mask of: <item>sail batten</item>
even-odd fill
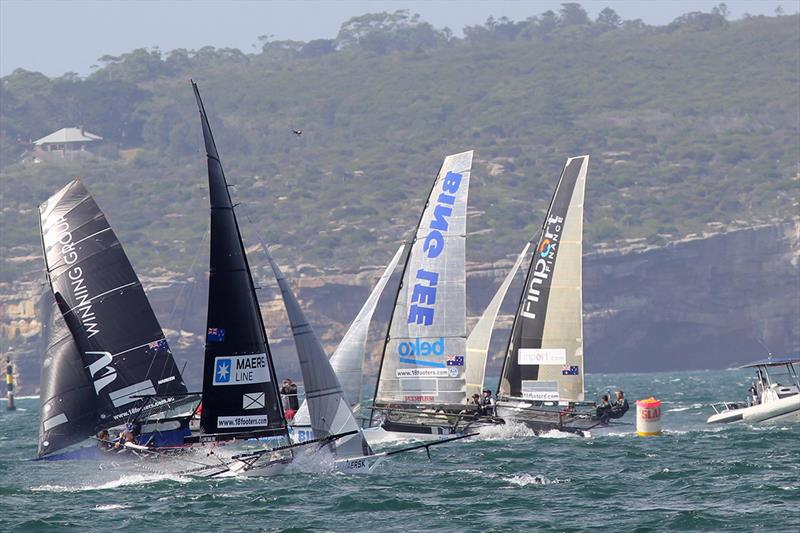
[[[204,367],[201,425],[202,432],[206,434],[261,432],[265,434],[286,433],[286,425],[279,397],[271,354],[251,274],[229,190],[205,110],[196,84],[192,83],[200,115],[207,159],[211,234],[210,242],[209,289]]]
[[[423,405],[464,404],[466,399],[464,369],[466,355],[466,283],[465,262],[466,212],[473,151],[447,156],[434,182],[408,252],[385,343],[375,400],[375,406],[403,404]]]
[[[533,251],[511,333],[501,376],[499,395],[538,401],[584,401],[584,378],[582,308],[582,251],[583,205],[588,155],[568,159],[560,178],[546,215],[538,241]]]

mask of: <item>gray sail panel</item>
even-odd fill
[[[400,290],[394,308],[381,368],[375,401],[376,405],[397,404],[462,404],[466,401],[464,370],[466,342],[466,296],[465,251],[467,202],[473,152],[469,151],[446,157],[434,184],[411,246]]]
[[[466,344],[466,360],[465,365],[466,395],[468,399],[474,394],[481,394],[484,384],[486,366],[489,347],[497,315],[507,292],[521,264],[527,255],[530,245],[529,241],[518,256],[514,264],[467,339]]]
[[[263,247],[280,288],[294,338],[303,378],[311,428],[316,438],[324,438],[331,435],[357,430],[356,434],[336,440],[331,446],[336,454],[343,457],[353,457],[373,454],[351,410],[340,383],[319,341],[280,269],[271,256],[267,248]]]
[[[405,245],[401,245],[383,273],[330,359],[330,363],[342,386],[345,397],[351,406],[351,410],[355,413],[360,400],[363,377],[363,365],[366,353],[366,345],[370,324],[379,299],[386,285],[402,256]],[[310,420],[305,399],[292,420],[297,425],[310,425]]]
[[[501,376],[499,396],[526,398],[535,401],[581,401],[583,397],[583,360],[581,263],[584,189],[589,156],[568,158],[560,178],[547,213],[537,245],[533,250],[530,264],[517,311]]]
[[[370,324],[381,294],[395,269],[405,249],[405,245],[401,245],[386,268],[337,348],[331,357],[330,362],[343,388],[345,396],[352,407],[360,402],[366,345]]]

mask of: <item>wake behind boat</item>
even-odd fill
[[[800,422],[800,379],[796,365],[800,363],[800,358],[769,358],[745,365],[740,368],[755,368],[756,378],[750,387],[748,396],[745,402],[723,402],[711,405],[716,412],[707,419],[708,424],[742,422],[752,424],[763,424],[768,425],[789,422]]]

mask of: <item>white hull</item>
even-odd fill
[[[706,423],[729,423],[742,422],[750,424],[763,424],[767,425],[790,422],[800,422],[800,394],[791,396],[754,406],[735,409],[728,409],[709,417]]]

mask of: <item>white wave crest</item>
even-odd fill
[[[522,475],[515,475],[504,480],[516,486],[539,485],[545,485],[565,483],[570,482],[570,479],[561,479],[555,478],[551,480],[542,475],[520,474]]]
[[[35,492],[78,492],[114,489],[121,487],[130,486],[144,485],[166,480],[174,481],[182,483],[187,483],[192,480],[183,476],[168,474],[135,474],[121,477],[121,478],[98,484],[92,484],[77,486],[53,485],[44,485],[30,489]]]
[[[699,409],[703,407],[703,404],[699,403],[695,403],[690,406],[672,408],[667,410],[667,412],[681,412],[686,411],[692,409]]]
[[[117,510],[130,508],[132,506],[121,504],[106,504],[104,505],[98,505],[93,509],[97,511],[102,511]]]
[[[539,435],[540,438],[553,439],[575,438],[579,439],[583,438],[580,435],[573,432],[566,432],[553,429]]]
[[[501,424],[481,427],[479,429],[479,435],[471,438],[477,440],[508,440],[518,438],[525,438],[535,436],[535,432],[524,424],[507,419],[505,424]]]

